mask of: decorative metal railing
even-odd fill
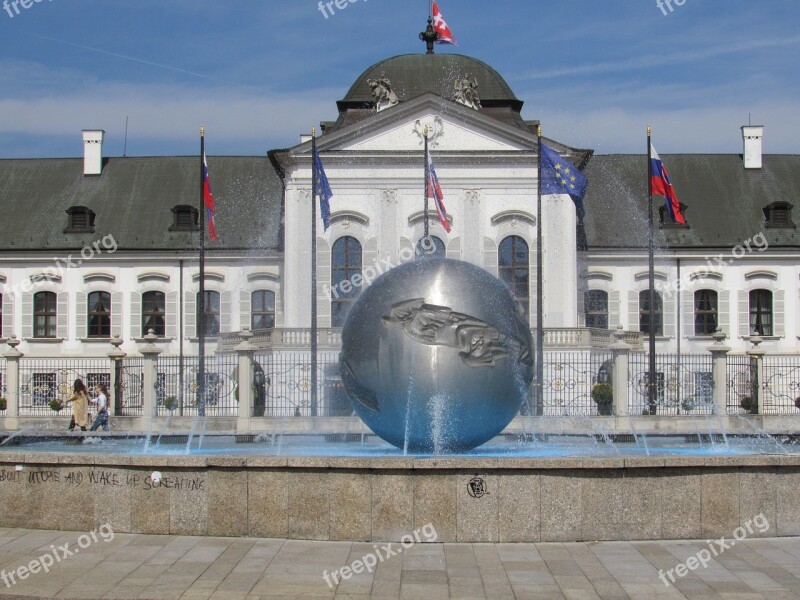
[[[727,398],[726,405],[728,414],[746,414],[752,412],[756,412],[755,405],[758,401],[757,369],[755,358],[745,355],[729,355],[727,357],[726,379],[727,387]]]
[[[794,355],[792,356],[767,356],[763,358],[763,380],[760,392],[761,414],[774,414],[779,415],[800,414],[800,361],[800,356]]]
[[[645,353],[631,353],[629,361],[629,415],[704,415],[713,414],[713,377],[712,358],[711,354],[693,355],[661,354],[656,356],[656,376],[654,398],[650,397],[649,355]]]
[[[143,377],[144,360],[140,357],[127,357],[118,365],[117,388],[114,395],[115,401],[115,414],[122,416],[142,416],[144,395],[143,385],[144,375]]]
[[[6,386],[6,362],[5,358],[0,356],[0,398],[7,399]],[[0,416],[5,416],[7,408],[0,407]]]
[[[62,358],[58,359],[26,359],[20,362],[19,411],[20,416],[65,416],[71,414],[71,407],[65,403],[72,396],[74,381],[80,378],[88,389],[91,398],[95,398],[94,385],[101,382],[110,389],[111,375],[111,362],[107,359]]]
[[[156,414],[166,416],[202,416],[229,417],[238,415],[238,405],[237,376],[238,356],[234,354],[218,354],[205,357],[205,390],[204,397],[200,398],[199,356],[158,356],[155,387],[155,398]]]
[[[529,401],[530,408],[524,407],[522,413],[529,415],[528,411],[546,416],[598,415],[597,404],[592,399],[592,387],[598,383],[610,383],[612,357],[610,352],[552,352],[546,351],[544,355],[543,382],[543,405],[541,410],[537,410],[535,404],[535,386],[532,386]]]

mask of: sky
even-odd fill
[[[336,105],[359,75],[373,64],[391,56],[425,51],[417,35],[426,25],[429,0],[338,0],[346,8],[320,11],[318,0],[9,0],[0,0],[0,158],[81,156],[81,129],[105,129],[105,156],[195,155],[198,151],[199,125],[205,123],[209,155],[264,155],[268,150],[292,146],[315,124],[337,118]],[[465,54],[486,61],[504,77],[518,98],[524,101],[523,117],[541,120],[545,136],[575,147],[592,148],[599,154],[646,152],[646,125],[651,124],[658,153],[741,153],[741,124],[765,125],[765,153],[800,153],[800,69],[800,3],[796,0],[530,0],[442,0],[438,3],[460,46],[437,46],[437,52]]]

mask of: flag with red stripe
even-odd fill
[[[203,152],[203,197],[206,214],[206,219],[208,226],[208,231],[210,239],[213,241],[217,241],[217,235],[215,223],[215,204],[213,195],[210,186],[209,175],[205,152]]]
[[[428,154],[428,179],[426,187],[427,198],[433,198],[437,214],[442,225],[446,232],[450,232],[451,228],[447,213],[443,201],[443,193],[436,173],[435,168],[429,153]]]

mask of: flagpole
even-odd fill
[[[536,282],[537,288],[536,307],[536,364],[534,385],[535,389],[535,416],[543,415],[543,371],[544,349],[543,300],[543,253],[542,230],[542,134],[541,125],[537,125],[537,154],[537,217],[536,221],[537,231],[537,277]]]
[[[204,190],[205,184],[205,161],[204,126],[201,126],[200,132],[201,138],[200,167],[201,182],[200,189],[200,212],[199,216],[200,234],[199,279],[198,317],[199,335],[198,396],[197,400],[198,416],[205,416],[205,340],[206,334],[205,327],[206,323],[205,304],[205,287],[204,283],[205,275],[205,215],[206,211]]]
[[[651,129],[648,125],[647,130],[648,200],[648,249],[649,271],[648,275],[649,285],[648,293],[649,303],[648,319],[649,327],[649,354],[648,377],[648,402],[650,415],[655,415],[657,395],[656,383],[655,316],[654,251],[654,229],[652,177]]]
[[[317,267],[316,244],[316,206],[318,189],[318,176],[316,162],[317,151],[316,146],[316,130],[315,125],[312,129],[312,166],[311,231],[311,347],[311,366],[310,383],[311,387],[310,410],[310,416],[317,416],[318,408],[317,379],[318,349],[317,330]]]
[[[428,127],[425,125],[424,132],[424,171],[425,175],[424,186],[424,235],[423,239],[427,241],[429,236],[428,197],[428,187],[430,183],[432,188],[433,187],[430,180],[429,154],[428,137]]]

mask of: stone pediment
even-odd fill
[[[465,106],[438,98],[430,93],[416,99],[379,112],[373,116],[319,138],[317,144],[320,152],[413,152],[423,150],[423,129],[428,126],[430,147],[433,152],[508,152],[533,151],[536,139],[533,134],[477,112]],[[295,152],[302,154],[308,150],[302,145],[295,148]]]

